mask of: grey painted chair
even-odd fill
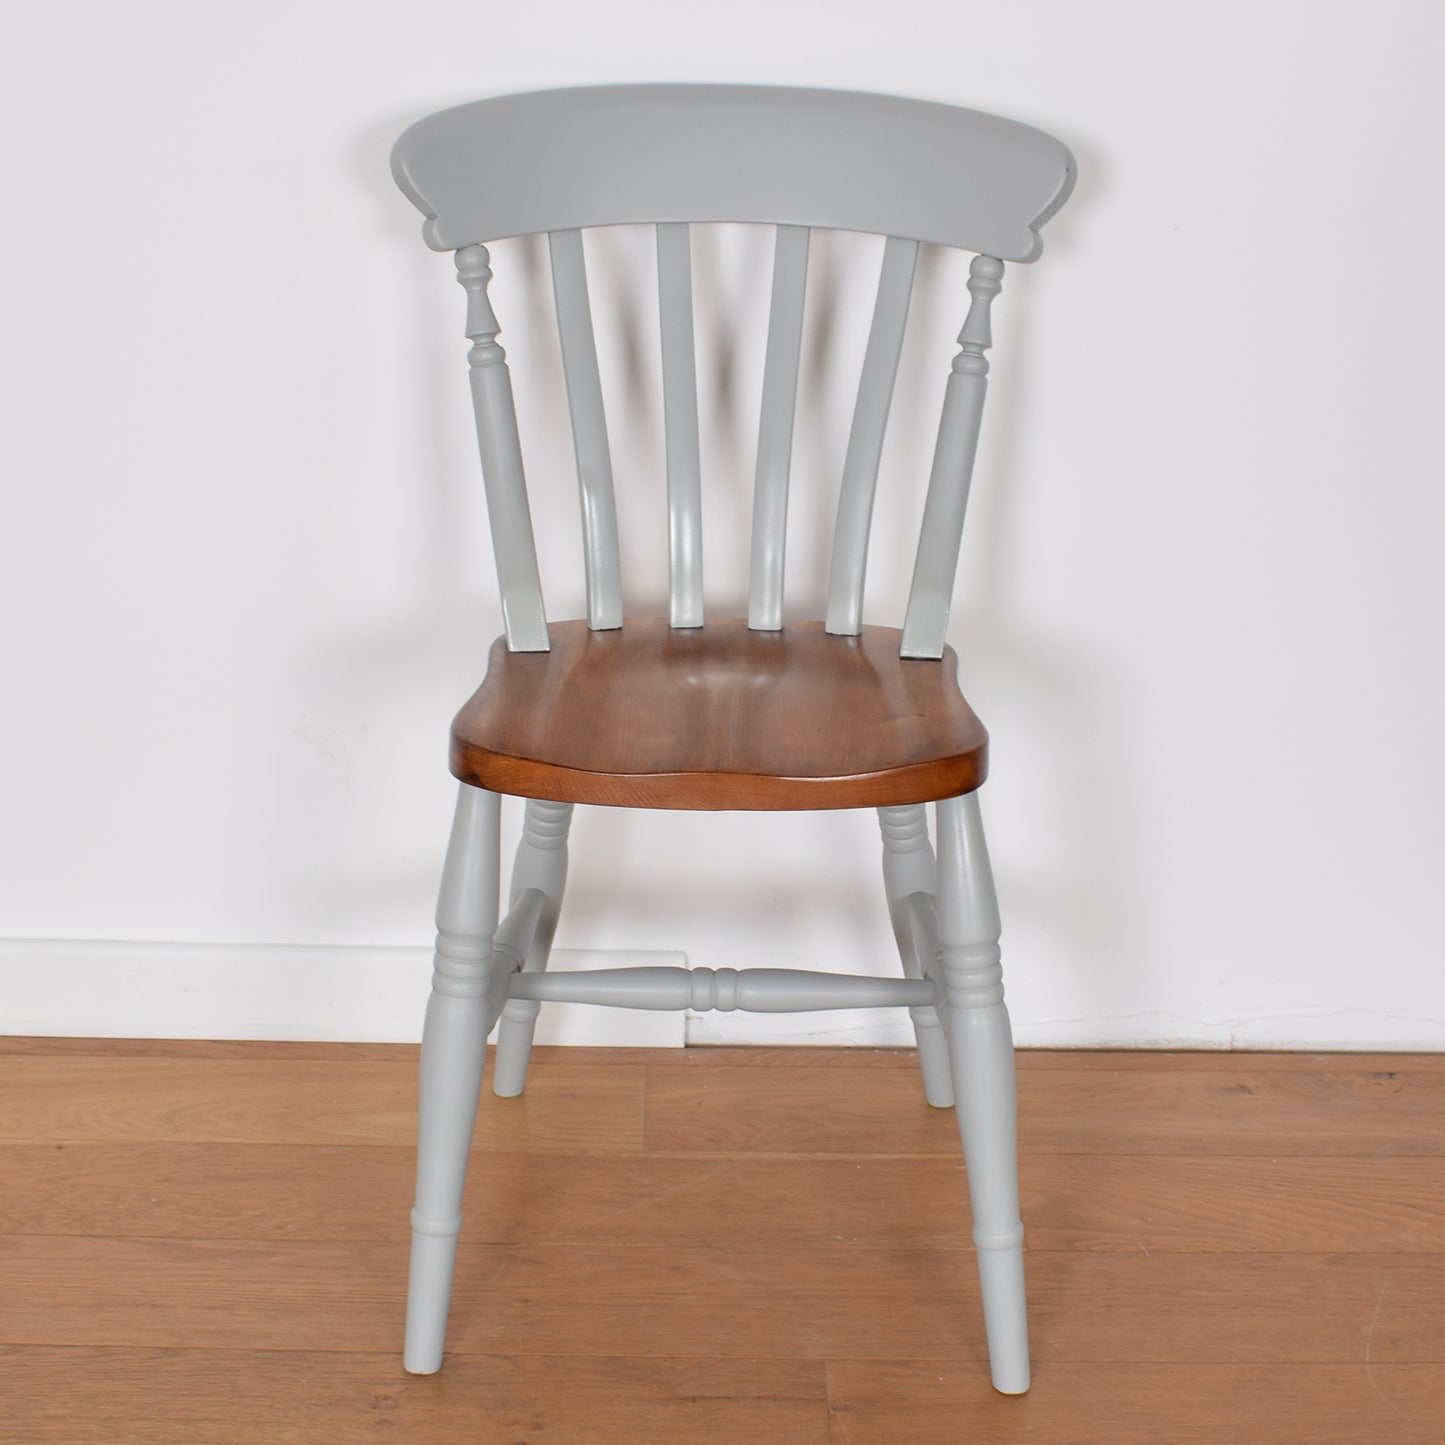
[[[427,244],[451,252],[468,299],[471,382],[505,623],[484,683],[453,724],[452,769],[462,785],[441,887],[435,969],[422,1050],[418,1172],[405,1353],[406,1369],[425,1374],[440,1368],[467,1163],[489,1031],[500,1018],[494,1091],[521,1093],[539,1004],[557,999],[642,1008],[783,1010],[895,1005],[911,1010],[927,1101],[956,1109],[967,1166],[993,1384],[1006,1393],[1029,1387],[1011,1033],[1001,987],[998,916],[976,793],[985,775],[986,735],[956,686],[956,659],[944,641],[988,370],[989,312],[1008,262],[1036,259],[1040,227],[1069,196],[1075,169],[1068,150],[1036,129],[973,111],[876,95],[761,87],[647,85],[540,92],[481,101],[435,114],[406,130],[393,152],[395,179],[424,214]],[[545,971],[563,894],[574,804],[709,809],[878,808],[886,891],[904,976],[872,979],[791,970],[621,969],[569,976]],[[748,618],[704,623],[700,472],[689,226],[713,222],[763,223],[777,228],[756,465]],[[670,545],[670,617],[624,621],[616,507],[584,260],[583,228],[626,223],[656,225]],[[866,231],[887,238],[846,456],[822,621],[783,625],[784,544],[810,230]],[[588,618],[548,625],[544,608],[508,369],[488,295],[490,241],[544,232],[549,244],[583,515]],[[952,364],[902,631],[862,624],[862,594],[878,465],[920,243],[972,250],[970,305]],[[498,821],[501,794],[528,799],[506,916],[500,922]],[[936,805],[937,858],[929,839],[925,804]]]

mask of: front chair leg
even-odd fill
[[[547,899],[524,964],[524,972],[542,971],[546,969],[562,903],[568,864],[567,842],[573,813],[573,804],[533,800],[527,801],[523,835],[514,864],[510,899],[514,906],[522,892],[538,888]],[[515,1097],[523,1092],[540,1003],[532,1000],[512,1000],[505,1005],[498,1033],[493,1074],[493,1093],[503,1097]]]
[[[997,1390],[1011,1394],[1027,1392],[1030,1383],[1021,1222],[1018,1191],[1016,1089],[1011,1031],[1003,997],[998,908],[977,797],[973,793],[937,803],[938,863],[937,914],[946,999],[944,1013],[970,1195],[992,1381]]]
[[[417,1170],[404,1358],[405,1370],[424,1375],[440,1369],[461,1215],[462,1194],[483,1073],[487,1037],[505,1000],[505,980],[491,967],[492,939],[497,927],[499,895],[499,796],[462,784],[444,868],[437,912],[438,931],[432,992],[427,1008],[421,1054]]]

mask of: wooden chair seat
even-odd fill
[[[952,797],[978,789],[986,773],[987,733],[959,690],[952,648],[940,663],[899,657],[900,631],[871,625],[854,636],[830,636],[819,622],[790,623],[782,631],[750,631],[745,621],[711,622],[699,629],[673,629],[666,619],[630,620],[623,629],[592,632],[584,621],[552,623],[550,652],[508,652],[504,638],[494,644],[486,679],[457,717],[452,734],[452,771],[461,781],[490,791],[552,801],[656,808],[770,810],[892,806]]]

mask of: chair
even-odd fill
[[[522,1092],[539,1004],[561,999],[642,1008],[788,1010],[895,1005],[911,1010],[927,1101],[957,1110],[967,1169],[993,1385],[1008,1394],[1029,1388],[1012,1043],[1001,980],[998,914],[976,793],[985,776],[987,735],[961,694],[945,634],[988,369],[989,314],[1008,260],[1030,262],[1040,254],[1039,228],[1067,199],[1075,172],[1069,151],[1047,135],[1005,119],[942,105],[867,94],[749,86],[634,85],[508,95],[446,110],[408,128],[392,154],[396,181],[426,217],[423,236],[434,250],[452,251],[467,301],[470,376],[505,625],[482,685],[453,723],[451,766],[461,788],[440,890],[435,968],[422,1047],[418,1167],[404,1365],[416,1374],[440,1368],[466,1169],[489,1032],[500,1018],[494,1088],[503,1097]],[[545,971],[563,897],[570,818],[577,803],[648,808],[780,810],[877,807],[881,823],[885,891],[905,976],[875,979],[783,969],[624,968],[569,975]],[[756,465],[747,620],[704,620],[698,404],[693,339],[690,224],[761,223],[777,228]],[[584,260],[583,227],[656,225],[668,501],[670,616],[624,621],[616,505]],[[784,542],[809,240],[813,227],[887,237],[841,483],[824,619],[783,625]],[[583,515],[587,619],[548,623],[543,602],[509,373],[488,293],[491,240],[547,233]],[[902,631],[861,622],[864,575],[880,453],[920,243],[972,250],[969,308],[951,368]],[[503,794],[528,800],[506,916],[499,920],[499,805]],[[936,861],[924,806],[936,807]]]

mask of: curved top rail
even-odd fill
[[[1032,127],[981,112],[925,101],[846,91],[739,85],[644,84],[540,91],[482,100],[439,112],[408,127],[393,149],[392,168],[399,186],[427,217],[422,234],[434,250],[449,250],[512,236],[609,224],[669,222],[754,222],[870,232],[953,246],[1013,261],[1033,261],[1042,251],[1038,228],[1065,202],[1075,179],[1075,161],[1065,145]]]

